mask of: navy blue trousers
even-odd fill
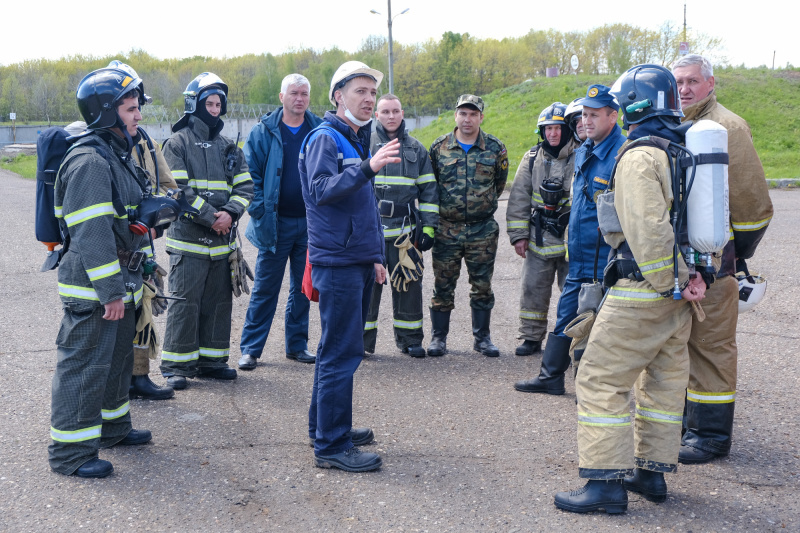
[[[286,306],[284,325],[286,354],[307,350],[310,302],[301,291],[307,251],[307,218],[279,217],[277,223],[277,239],[275,252],[259,250],[255,270],[255,279],[246,315],[240,342],[241,353],[257,358],[261,356],[271,328],[276,311],[279,295],[288,259],[290,266],[290,287]]]
[[[557,316],[554,334],[563,337],[568,337],[564,334],[564,330],[569,323],[577,317],[578,297],[582,283],[590,283],[594,280],[590,278],[573,278],[568,276],[565,281],[557,306]]]
[[[370,302],[374,276],[374,264],[361,264],[348,266],[335,267],[312,265],[312,283],[319,292],[319,306],[321,326],[321,338],[318,346],[309,416],[309,436],[315,439],[315,455],[330,455],[342,452],[353,446],[348,434],[352,427],[353,376],[364,355],[363,331]]]

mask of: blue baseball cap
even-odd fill
[[[615,98],[610,92],[610,88],[600,84],[590,85],[587,91],[586,97],[580,100],[578,104],[591,108],[597,109],[605,107],[609,107],[618,112],[620,106]]]

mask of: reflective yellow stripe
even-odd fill
[[[529,221],[525,220],[511,220],[507,222],[507,229],[511,230],[512,229],[529,229],[530,225]]]
[[[415,184],[419,185],[427,183],[434,182],[435,178],[434,174],[430,173],[432,174],[425,174],[420,176],[416,178],[415,183]]]
[[[762,229],[768,225],[772,217],[770,217],[763,220],[754,222],[732,222],[732,226],[735,231],[754,231]]]
[[[230,246],[226,245],[214,247],[180,241],[175,239],[167,238],[166,241],[166,246],[179,250],[216,257],[222,255],[228,254],[236,248],[236,243],[232,242]]]
[[[642,273],[653,273],[665,270],[672,268],[674,264],[672,256],[661,258],[653,261],[642,263],[637,263]]]
[[[400,176],[375,176],[375,185],[388,185],[411,186],[415,186],[415,180],[413,179]]]
[[[140,249],[140,251],[145,252],[148,258],[150,258],[154,257],[153,251],[151,245],[147,244]]]
[[[595,426],[618,427],[631,426],[631,418],[629,414],[617,415],[598,415],[579,412],[578,414],[579,418],[578,422],[580,425]]]
[[[56,218],[63,218],[63,207],[61,206],[54,206],[54,213]]]
[[[636,407],[636,418],[641,419],[672,424],[682,424],[682,412],[670,412],[645,408],[637,404]]]
[[[548,313],[546,312],[542,312],[528,311],[520,310],[519,316],[523,319],[542,321],[546,321]]]
[[[365,331],[375,329],[377,329],[377,321],[373,321],[375,322],[366,322],[365,325],[364,329]]]
[[[252,179],[248,171],[247,173],[242,173],[235,176],[234,177],[232,181],[233,185],[234,186],[235,186],[248,181],[252,181]]]
[[[199,347],[199,355],[204,357],[217,358],[227,357],[229,354],[229,349],[218,349]]]
[[[240,196],[235,195],[230,197],[230,201],[235,201],[241,204],[246,208],[250,205],[250,201]]]
[[[419,207],[419,208],[421,212],[425,212],[438,213],[439,211],[439,207],[437,204],[421,203],[420,202]]]
[[[416,321],[405,321],[394,319],[393,324],[395,328],[404,329],[421,329],[423,324],[422,320]]]
[[[608,299],[627,300],[635,301],[640,300],[645,301],[658,299],[663,297],[659,293],[654,290],[649,289],[627,288],[619,288],[615,286],[611,288],[608,294]]]
[[[140,287],[136,292],[132,294],[129,290],[123,298],[123,302],[126,303],[134,302],[137,307],[143,295],[143,287]]]
[[[87,220],[101,216],[110,215],[114,217],[115,213],[112,202],[97,204],[76,211],[64,216],[67,226],[71,227]]]
[[[59,291],[59,295],[69,297],[94,301],[99,301],[99,298],[97,294],[92,288],[70,285],[59,283],[58,285]]]
[[[174,179],[178,180],[181,179],[188,179],[188,171],[184,170],[172,170],[171,173]]]
[[[122,271],[118,260],[114,260],[108,264],[86,270],[87,275],[91,281],[95,281],[101,279],[111,276]]]
[[[401,230],[401,228],[396,228],[392,229],[384,228],[383,232],[384,234],[384,238],[388,238],[397,237],[402,234],[404,235],[409,233],[415,228],[415,224],[410,227],[406,226]]]
[[[130,409],[130,402],[126,402],[121,406],[114,410],[108,410],[102,409],[101,411],[103,420],[113,420],[121,417],[128,413]]]
[[[195,209],[200,210],[206,201],[202,198],[198,196],[191,204]]]
[[[177,362],[185,362],[197,360],[199,356],[199,352],[195,351],[184,353],[170,352],[166,351],[162,351],[162,360]]]
[[[735,391],[731,392],[702,392],[690,390],[687,390],[687,400],[696,403],[707,403],[711,404],[732,403],[735,401]]]
[[[532,251],[541,255],[546,256],[556,256],[564,254],[566,250],[566,246],[563,244],[555,245],[551,246],[541,247],[536,246],[534,241],[529,241],[528,248]]]
[[[59,430],[51,426],[51,436],[52,440],[60,442],[81,442],[101,437],[101,425],[76,430],[68,431]]]
[[[188,185],[194,188],[200,188],[210,190],[226,190],[230,192],[231,188],[227,181],[209,180],[193,179],[188,181]]]

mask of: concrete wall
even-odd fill
[[[40,133],[47,129],[46,125],[31,126],[27,125],[23,126],[16,126],[16,141],[10,126],[0,127],[0,146],[16,143],[21,144],[35,144]],[[241,132],[241,143],[245,140],[249,132],[258,121],[257,119],[247,118],[249,119],[234,119],[224,120],[223,135],[235,140],[238,132]],[[151,137],[161,143],[171,135],[171,123],[149,123],[142,126]],[[412,130],[426,126],[435,120],[437,116],[425,116],[421,117],[409,117],[406,121],[407,129]]]

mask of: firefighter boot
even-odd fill
[[[430,315],[432,326],[431,342],[428,347],[427,356],[442,356],[447,352],[446,345],[446,339],[449,332],[450,319],[451,311],[441,311],[430,309]]]
[[[662,472],[657,472],[646,470],[639,468],[635,468],[631,477],[624,477],[624,486],[626,490],[642,494],[648,500],[656,503],[665,502],[667,494],[667,486]]]
[[[589,480],[585,486],[579,489],[567,492],[560,492],[555,495],[554,503],[557,508],[571,512],[582,513],[604,509],[606,513],[611,514],[623,513],[627,510],[628,498],[621,478],[611,480]]]
[[[490,335],[490,326],[491,310],[483,310],[472,308],[472,325],[474,340],[473,349],[488,357],[498,357],[500,353],[498,348],[492,342]]]
[[[549,332],[547,343],[543,354],[541,367],[539,375],[535,379],[515,383],[514,388],[521,392],[544,393],[555,395],[563,395],[565,391],[565,379],[564,375],[570,363],[569,350],[571,339],[567,337],[562,337]]]
[[[683,464],[699,464],[706,463],[720,457],[724,457],[728,455],[731,445],[735,402],[716,404],[687,401],[686,410],[686,431],[683,436],[679,453],[679,462]]]
[[[162,400],[174,397],[174,390],[170,387],[160,387],[151,380],[148,374],[142,375],[132,375],[129,393],[131,398],[140,398],[148,400]]]

